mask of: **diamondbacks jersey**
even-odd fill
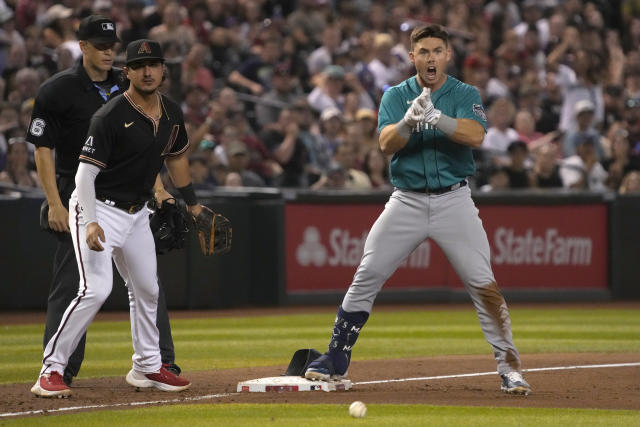
[[[440,131],[429,126],[426,130],[419,132],[412,132],[406,146],[393,155],[390,166],[390,179],[393,186],[402,189],[436,189],[452,185],[475,173],[475,165],[470,147],[454,142]],[[487,122],[479,92],[474,88],[448,75],[446,82],[431,95],[434,106],[447,116],[457,118],[473,119],[480,123],[486,131]],[[383,94],[378,117],[378,130],[380,131],[388,125],[396,123],[402,119],[413,100],[423,92],[416,75],[391,88]]]
[[[127,92],[115,98],[96,112],[92,118],[87,137],[79,157],[80,161],[96,165],[102,169],[95,181],[96,195],[118,201],[146,201],[152,194],[152,188],[166,156],[174,156],[183,153],[189,145],[184,123],[183,113],[178,105],[163,95],[159,94],[162,114],[157,126],[151,117],[145,114],[140,107],[133,102]]]
[[[79,155],[86,137],[92,115],[110,99],[122,93],[128,86],[128,81],[123,75],[121,70],[114,68],[109,72],[106,84],[92,82],[85,70],[81,61],[74,67],[56,74],[42,84],[35,99],[31,123],[27,132],[26,140],[38,147],[44,146],[55,150],[55,168],[58,175],[66,177],[73,177],[77,171]],[[69,200],[63,200],[65,206]],[[101,86],[109,88],[105,90]]]

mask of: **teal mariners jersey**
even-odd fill
[[[474,174],[475,168],[471,147],[454,142],[440,131],[429,126],[425,131],[412,133],[405,147],[394,154],[390,166],[391,184],[398,188],[405,189],[436,189],[453,185]],[[479,92],[475,88],[448,75],[446,82],[431,95],[434,106],[447,116],[454,118],[472,119],[478,121],[486,131],[487,121]],[[400,121],[415,98],[421,94],[422,88],[417,81],[416,75],[391,88],[383,94],[378,117],[378,130]]]

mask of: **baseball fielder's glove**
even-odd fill
[[[164,201],[161,207],[155,209],[150,218],[150,226],[154,239],[157,254],[164,254],[174,249],[179,249],[183,248],[189,231],[185,207],[177,203],[174,199],[171,198]],[[174,203],[168,201],[173,199]]]
[[[215,213],[210,209],[202,205],[202,211],[198,216],[193,218],[195,223],[196,231],[199,239],[201,250],[204,255],[221,254],[227,253],[231,250],[232,238],[232,229],[230,221],[225,217],[219,214]]]

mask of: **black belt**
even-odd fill
[[[409,191],[429,194],[430,195],[440,195],[457,189],[463,187],[467,185],[467,180],[463,180],[459,182],[450,186],[433,189],[426,188],[416,189],[410,189]]]
[[[108,205],[108,206],[112,206],[118,208],[131,214],[136,213],[146,206],[146,201],[130,202],[118,201],[112,200],[106,197],[102,196],[97,196],[96,199],[101,201]]]

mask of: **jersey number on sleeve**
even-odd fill
[[[42,136],[46,124],[44,120],[39,118],[35,118],[32,122],[30,128],[30,133],[35,136]]]

